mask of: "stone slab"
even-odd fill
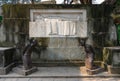
[[[108,70],[108,73],[113,74],[120,74],[120,67],[114,67],[109,65],[107,66]]]
[[[50,47],[45,50],[41,51],[40,59],[51,60],[84,60],[85,56],[84,52],[82,47],[65,47],[57,48],[53,47],[53,48]]]
[[[33,73],[37,71],[37,68],[36,67],[32,67],[31,69],[26,70],[21,67],[17,67],[13,68],[13,70],[14,72],[25,76]]]
[[[41,30],[39,26],[37,29],[37,25],[29,24],[29,36],[32,37],[65,37],[66,39],[66,36],[69,37],[87,37],[87,24],[86,20],[87,18],[86,9],[63,9],[65,10],[61,9],[57,10],[59,9],[44,9],[46,10],[40,9],[30,9],[30,19],[33,23],[34,20],[34,22],[42,19],[60,19],[58,20],[62,19],[63,21],[63,19],[67,21],[67,20],[72,21],[77,21],[76,24],[76,32],[78,32],[74,35],[62,35],[63,36],[59,35],[51,35],[48,33],[47,33],[44,35],[39,35],[42,34],[38,31]],[[42,30],[46,32],[47,32],[48,28],[49,30],[49,25],[47,26],[46,24],[45,28],[46,26],[46,30]],[[54,27],[56,27],[55,25]]]
[[[8,73],[12,70],[12,68],[14,65],[14,63],[9,64],[8,66],[4,67],[0,67],[0,75],[4,75]]]
[[[104,63],[108,64],[106,65],[111,65],[115,67],[120,67],[120,58],[119,60],[120,56],[120,47],[118,46],[116,47],[104,47],[103,54],[103,59]]]
[[[96,69],[92,70],[89,69],[84,66],[79,68],[81,69],[80,70],[82,74],[85,74],[92,75],[100,73],[104,71],[104,69],[100,67]]]

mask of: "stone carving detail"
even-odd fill
[[[32,9],[30,10],[30,14],[29,31],[29,37],[87,37],[87,23],[86,19],[87,14],[85,9],[80,9],[82,10],[76,9],[63,9],[65,10],[61,9],[60,10],[52,9],[44,10],[38,9],[36,10]],[[48,14],[45,14],[46,13]]]

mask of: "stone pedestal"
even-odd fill
[[[108,70],[108,73],[113,74],[120,74],[120,67],[114,67],[109,65],[107,66]]]
[[[37,68],[35,67],[31,67],[33,68],[26,70],[22,68],[24,67],[17,67],[13,68],[13,70],[14,72],[25,76],[33,73],[37,71]]]
[[[120,74],[120,47],[105,47],[103,51],[103,63],[104,67],[108,70],[108,73],[113,74]]]
[[[8,71],[11,71],[13,66],[14,66],[14,63],[9,64],[8,66],[4,67],[0,67],[0,75],[4,75],[10,72]]]
[[[85,74],[92,75],[100,73],[104,71],[104,69],[100,67],[96,69],[90,70],[92,69],[89,69],[84,66],[79,68],[81,69],[80,70],[82,74]]]
[[[0,47],[0,75],[4,75],[8,73],[10,71],[11,71],[12,68],[14,64],[13,58],[15,49],[10,47]]]

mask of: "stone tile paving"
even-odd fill
[[[119,77],[113,77],[116,76],[116,75],[111,75],[106,72],[101,73],[99,74],[93,75],[89,76],[91,75],[81,74],[80,71],[80,67],[39,67],[37,72],[34,73],[30,75],[26,76],[20,75],[16,73],[15,74],[12,70],[9,74],[5,75],[0,75],[0,81],[120,81],[120,76],[117,75]],[[104,77],[105,76],[110,76],[108,77]],[[99,77],[102,76],[103,76],[103,77]]]
[[[120,81],[120,78],[0,78],[0,81]]]

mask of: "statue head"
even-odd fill
[[[85,46],[86,44],[87,38],[80,38],[80,42],[81,46]]]
[[[30,45],[32,46],[36,46],[38,42],[37,41],[36,39],[32,38],[29,40]]]
[[[92,49],[91,45],[86,44],[85,47],[85,51],[87,52],[91,52],[92,50]]]

